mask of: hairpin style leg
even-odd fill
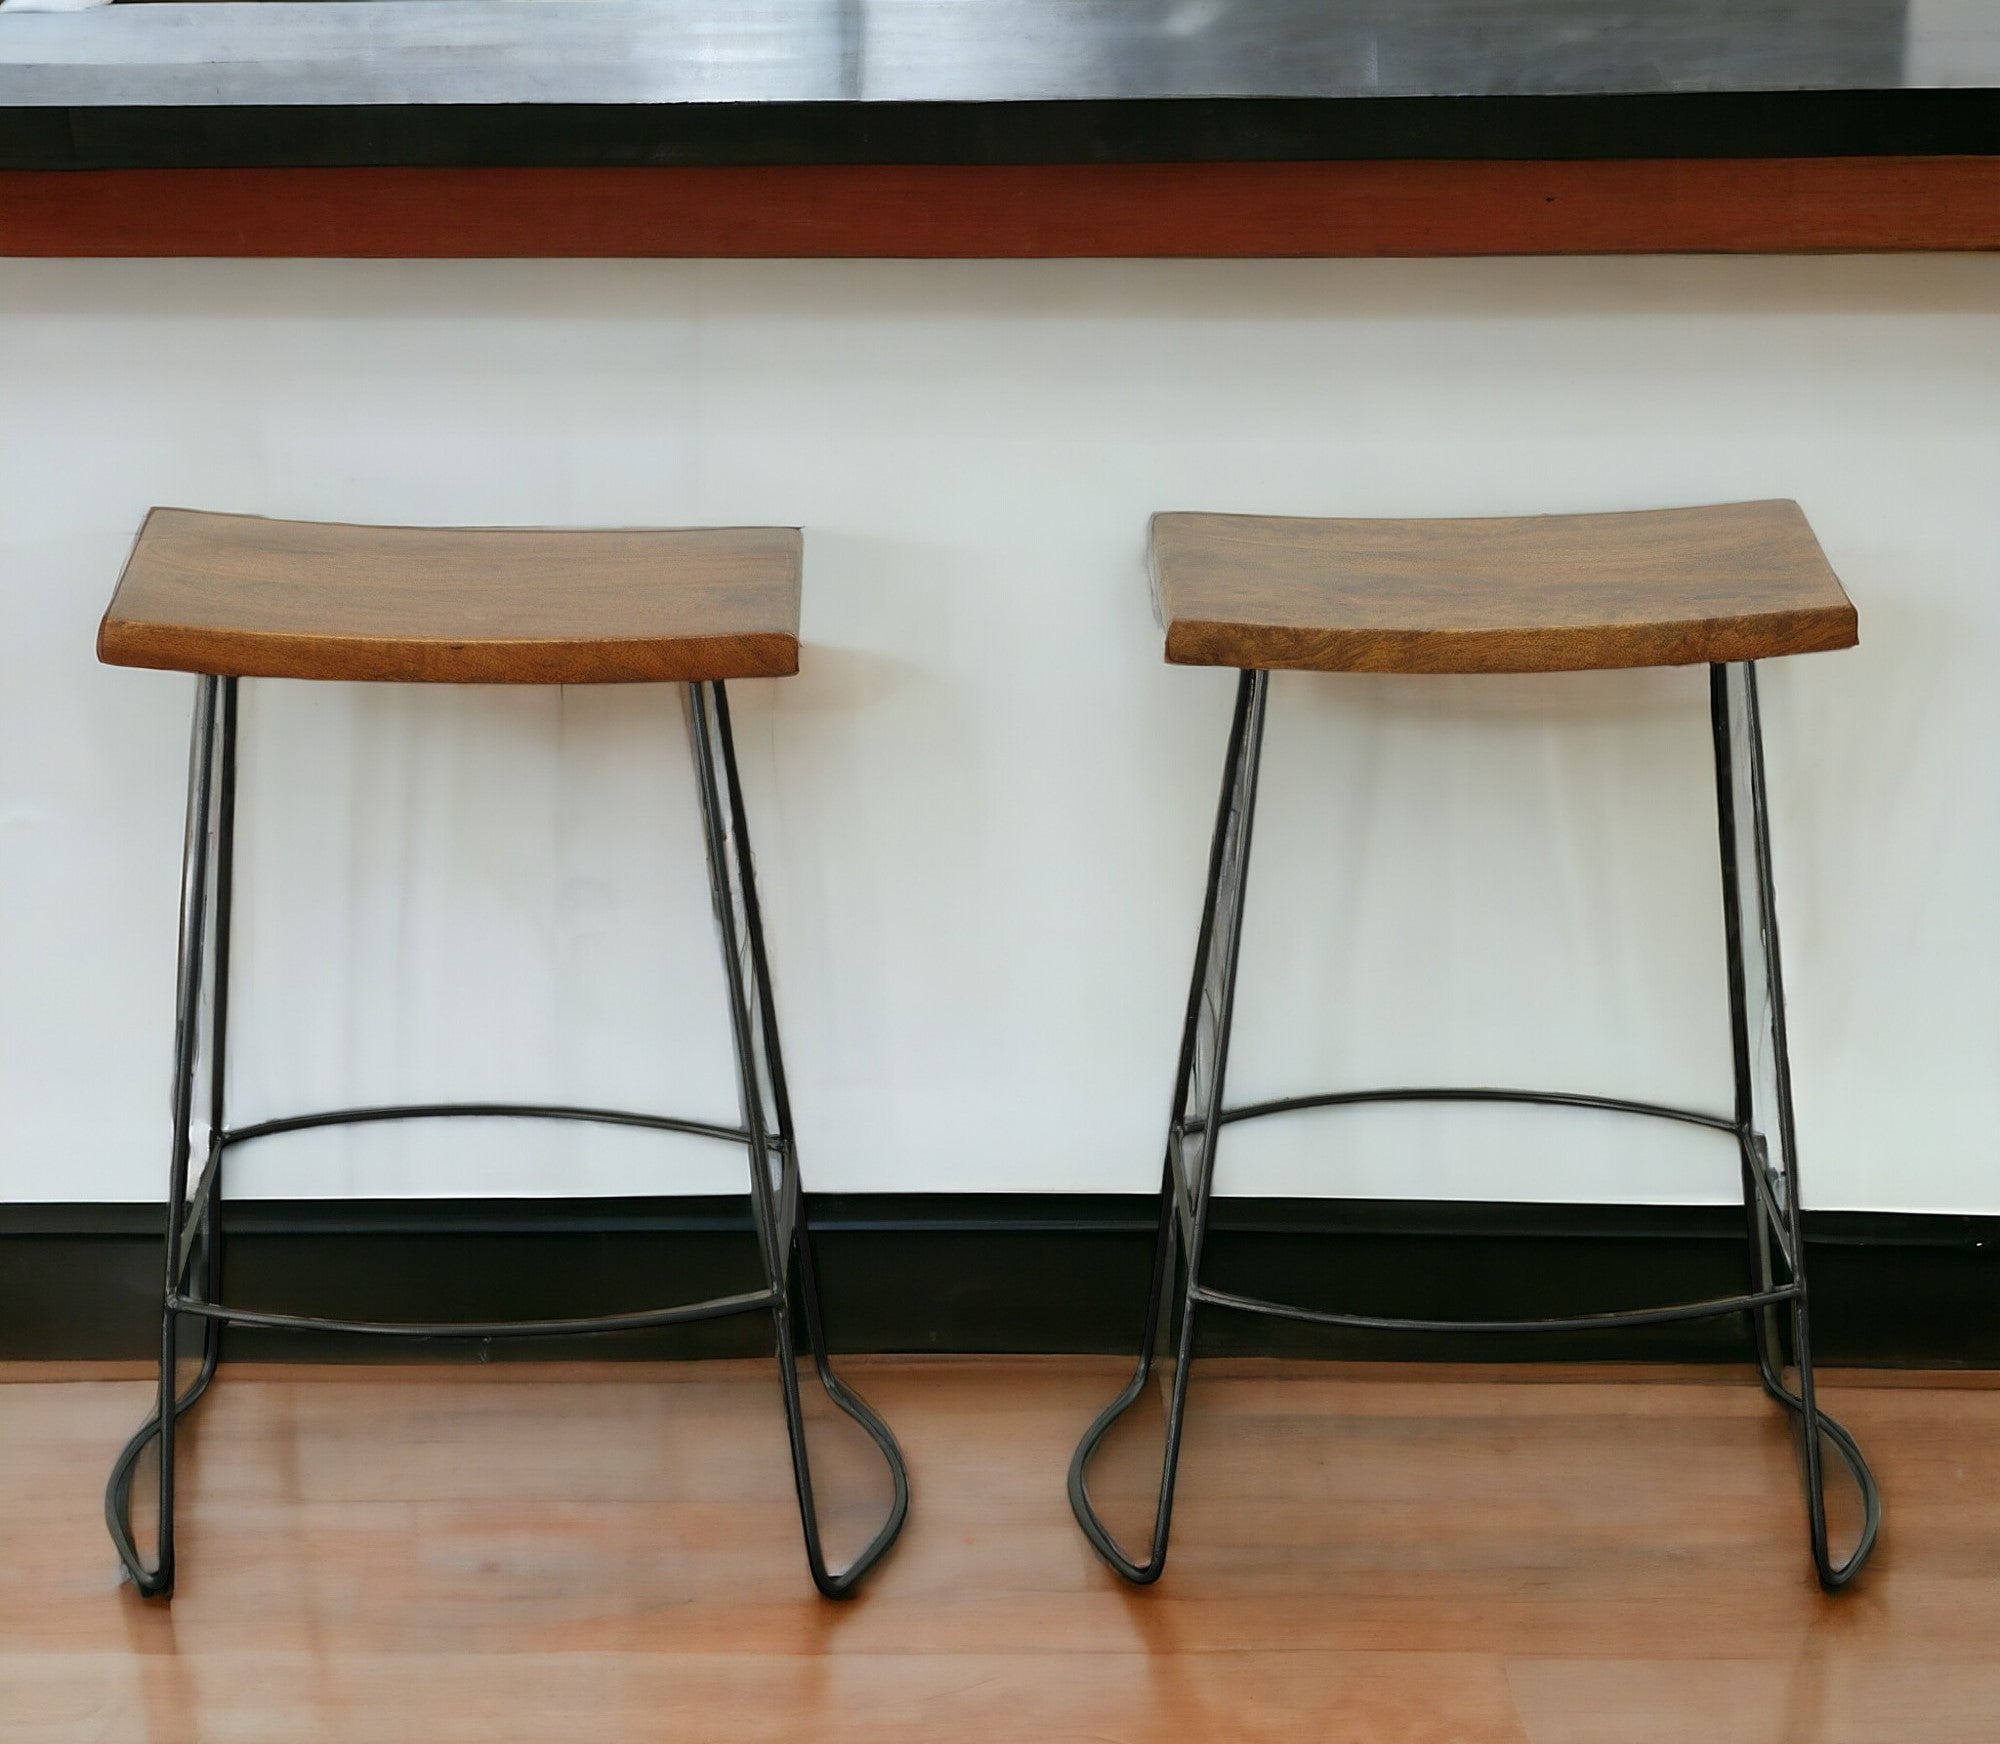
[[[1165,1563],[1190,1371],[1194,1354],[1199,1270],[1216,1163],[1269,675],[1245,670],[1241,675],[1229,740],[1168,1129],[1154,1262],[1137,1366],[1130,1382],[1085,1431],[1069,1466],[1068,1489],[1072,1510],[1091,1544],[1111,1567],[1129,1581],[1145,1585],[1159,1579]],[[1159,1491],[1150,1547],[1143,1562],[1124,1551],[1101,1519],[1087,1487],[1088,1464],[1108,1429],[1145,1393],[1154,1363],[1171,1273],[1178,1322]]]
[[[900,1447],[884,1422],[831,1368],[823,1325],[748,833],[723,683],[690,684],[688,706],[712,892],[721,934],[750,1163],[752,1206],[770,1290],[780,1381],[805,1544],[812,1579],[823,1596],[845,1598],[897,1539],[908,1513],[908,1480]],[[795,1303],[819,1380],[829,1399],[870,1436],[887,1464],[892,1486],[891,1504],[881,1526],[843,1571],[830,1572],[823,1552],[796,1362]]]
[[[237,731],[237,680],[204,675],[198,682],[191,746],[180,914],[170,1157],[158,1393],[156,1407],[115,1460],[105,1495],[106,1521],[121,1561],[137,1589],[147,1597],[170,1597],[174,1582],[175,1431],[178,1418],[202,1397],[214,1375],[220,1352],[222,1320],[203,1316],[200,1367],[186,1391],[176,1395],[179,1311],[186,1304],[219,1301],[222,1259],[221,1199]],[[148,1569],[135,1543],[129,1519],[135,1462],[154,1439],[159,1443],[157,1551]],[[210,986],[207,1058],[208,1124],[204,1165],[190,1202],[187,1182],[192,1164],[195,1082],[204,985]],[[190,1284],[191,1261],[200,1250],[199,1282]]]
[[[1818,1578],[1828,1590],[1846,1586],[1866,1563],[1878,1536],[1881,1506],[1875,1479],[1851,1433],[1819,1409],[1815,1397],[1795,1128],[1755,666],[1711,666],[1710,687],[1736,1088],[1735,1113],[1750,1241],[1752,1290],[1763,1293],[1774,1288],[1774,1258],[1796,1290],[1790,1301],[1792,1352],[1798,1375],[1797,1391],[1787,1387],[1776,1305],[1751,1310],[1760,1376],[1766,1392],[1799,1420],[1811,1547]],[[1828,1543],[1823,1447],[1832,1449],[1853,1476],[1863,1500],[1863,1521],[1856,1545],[1844,1561],[1833,1562]],[[1756,1053],[1768,1046],[1771,1125],[1760,1124]],[[1755,1035],[1750,1014],[1753,1002],[1760,1008]],[[1737,828],[1747,809],[1748,830]]]

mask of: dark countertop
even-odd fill
[[[0,168],[1004,164],[1440,159],[1564,159],[2000,155],[2000,5],[1990,0],[936,0],[199,0],[50,15],[0,9]]]

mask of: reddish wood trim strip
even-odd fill
[[[628,169],[281,169],[0,172],[0,254],[16,256],[744,257],[1428,256],[1680,252],[1956,251],[2000,248],[2000,157],[1521,162],[1442,161],[1011,166],[838,166]]]

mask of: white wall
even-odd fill
[[[188,679],[96,667],[93,627],[147,504],[389,521],[627,524],[792,521],[808,528],[803,674],[734,690],[809,1181],[823,1189],[1151,1189],[1233,680],[1161,664],[1141,566],[1147,512],[1163,507],[1361,514],[1519,513],[1796,495],[1860,605],[1863,649],[1773,666],[1766,699],[1808,1202],[1827,1206],[2000,1211],[2000,258],[1905,260],[1026,264],[0,263],[0,1198],[156,1198],[161,1180]],[[678,702],[671,691],[428,691],[247,685],[234,1109],[240,1119],[337,1102],[458,1095],[594,1099],[725,1115],[734,1107]],[[1275,684],[1233,1088],[1241,1096],[1419,1077],[1578,1087],[1727,1106],[1725,1015],[1703,682],[1689,671],[1484,680],[1281,677]],[[1697,1134],[1565,1115],[1402,1111],[1314,1116],[1232,1134],[1223,1184],[1240,1191],[1690,1201],[1734,1191],[1728,1147]],[[276,1194],[725,1190],[739,1180],[734,1157],[591,1131],[428,1128],[247,1149],[234,1191]]]

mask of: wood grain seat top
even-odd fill
[[[316,679],[539,684],[711,680],[796,673],[803,538],[797,529],[778,527],[623,530],[382,527],[299,522],[156,507],[148,515],[99,630],[98,654],[107,663],[225,675]]]
[[[1492,519],[1319,519],[1188,513],[1161,513],[1152,519],[1151,566],[1168,662],[1241,668],[1420,673],[1530,672],[1742,661],[1856,645],[1856,614],[1797,503],[1779,500],[1636,512]]]

